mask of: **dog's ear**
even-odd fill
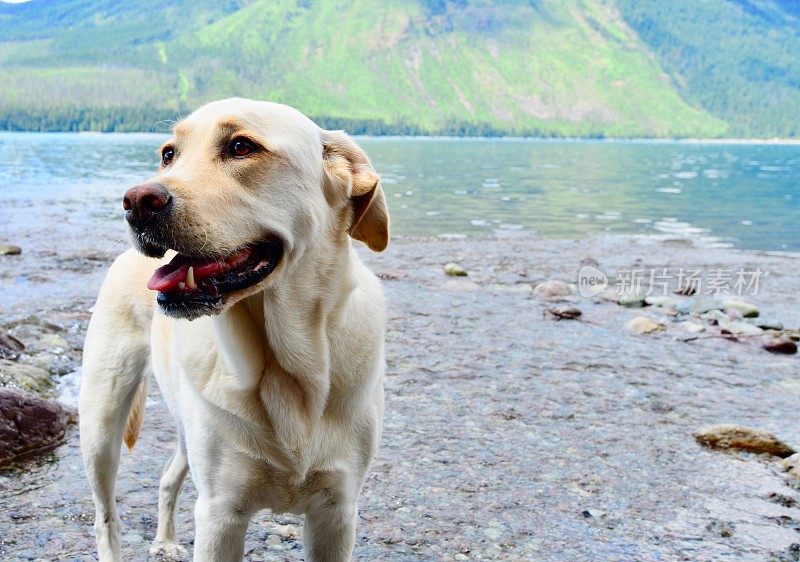
[[[363,241],[371,249],[378,252],[382,251],[387,247],[389,240],[389,219],[387,203],[378,176],[364,151],[344,131],[326,131],[322,130],[323,155],[326,178],[326,197],[331,204],[337,204],[346,198],[352,209],[352,216],[348,231],[351,237]]]

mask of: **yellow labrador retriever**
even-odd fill
[[[358,497],[380,437],[383,403],[385,301],[378,281],[359,259],[349,239],[363,240],[374,251],[383,251],[389,240],[388,211],[379,179],[365,153],[343,132],[322,130],[298,111],[280,104],[232,99],[206,105],[175,126],[172,138],[162,148],[159,175],[126,193],[123,204],[137,251],[129,250],[113,263],[102,287],[86,338],[80,399],[81,448],[96,507],[95,529],[100,561],[121,560],[120,527],[114,491],[122,440],[132,447],[140,429],[150,373],[154,374],[177,425],[177,449],[161,480],[157,534],[152,551],[169,557],[186,556],[175,532],[175,504],[188,469],[196,485],[194,561],[241,561],[248,519],[261,508],[305,514],[303,538],[307,561],[349,561],[354,543]]]

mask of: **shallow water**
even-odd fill
[[[716,245],[765,250],[800,250],[795,228],[800,212],[800,145],[684,142],[617,142],[504,139],[360,138],[381,174],[396,235],[511,235],[524,230],[555,238],[580,238],[599,233],[665,233],[692,238]],[[151,176],[157,165],[156,149],[165,136],[152,134],[64,134],[0,133],[0,239],[12,239],[16,228],[43,218],[70,220],[79,227],[121,217],[120,198],[126,187]]]
[[[757,300],[764,317],[795,327],[799,323],[797,257],[708,248],[673,239],[680,236],[761,249],[798,249],[792,230],[797,217],[798,146],[414,139],[361,139],[383,176],[397,234],[522,234],[502,240],[400,240],[382,255],[360,250],[368,265],[383,276],[389,305],[387,405],[383,443],[362,495],[356,560],[456,560],[457,555],[486,560],[766,560],[800,541],[800,496],[773,460],[703,451],[691,438],[692,429],[711,423],[742,423],[774,432],[791,444],[800,443],[797,418],[797,357],[771,356],[754,344],[715,338],[686,343],[673,317],[575,297],[585,321],[555,323],[544,314],[551,304],[532,298],[532,286],[547,278],[571,279],[589,256],[608,272],[635,267],[760,268],[770,273]],[[55,324],[76,353],[99,282],[110,260],[126,247],[119,199],[125,188],[153,173],[157,135],[64,135],[0,134],[0,238],[23,245],[23,255],[0,259],[0,315],[30,347],[55,365],[74,367],[37,339],[46,320]],[[0,477],[0,560],[93,559],[92,500],[81,466],[77,431],[47,461]],[[154,535],[159,471],[172,450],[174,427],[154,386],[141,439],[134,452],[123,456],[118,487],[126,560],[142,560]],[[246,559],[302,560],[299,518],[261,513],[249,527]],[[665,332],[638,338],[624,332],[625,323],[638,314],[653,315],[668,326]],[[191,547],[194,489],[190,482],[178,508],[181,541]],[[73,370],[57,380],[60,399],[74,404],[79,374]],[[670,232],[669,240],[590,235],[603,232]],[[455,259],[469,271],[468,278],[447,278],[441,266]],[[579,243],[527,235],[534,230],[551,237],[584,237]],[[267,540],[286,526],[293,532],[276,545]]]

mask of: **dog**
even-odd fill
[[[248,520],[260,509],[304,514],[303,541],[306,560],[332,562],[350,560],[354,546],[358,498],[380,438],[383,410],[385,303],[379,281],[360,260],[350,240],[361,240],[373,251],[383,251],[389,243],[389,214],[379,177],[363,150],[345,132],[323,130],[296,109],[275,103],[230,98],[205,105],[174,126],[172,138],[161,147],[158,175],[126,192],[123,203],[134,247],[114,260],[103,283],[86,335],[79,405],[81,450],[96,509],[95,532],[100,561],[121,561],[121,524],[116,508],[115,487],[122,440],[132,449],[141,428],[150,373],[155,377],[177,426],[177,448],[160,481],[157,533],[150,553],[173,558],[189,556],[176,537],[175,512],[177,499],[188,470],[196,486],[194,561],[242,561]]]

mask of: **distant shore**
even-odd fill
[[[673,138],[651,137],[617,137],[595,136],[578,137],[564,136],[530,136],[509,134],[483,135],[451,135],[431,133],[405,134],[396,134],[392,133],[378,134],[354,131],[345,127],[346,131],[357,137],[375,139],[454,140],[487,140],[510,141],[545,142],[651,143],[704,144],[735,145],[800,145],[800,138],[691,138],[677,137]],[[148,130],[100,131],[90,130],[40,130],[0,129],[0,134],[66,134],[89,135],[121,134],[126,135],[145,135],[164,136],[170,133],[169,128],[158,131]]]

